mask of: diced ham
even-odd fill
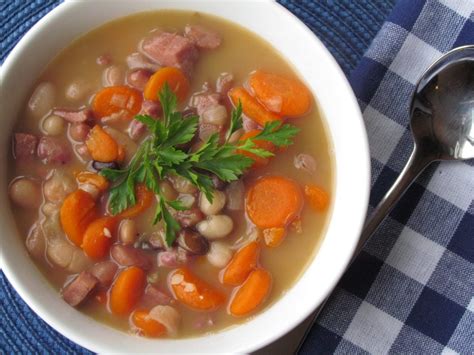
[[[256,122],[249,118],[244,115],[242,115],[242,125],[244,130],[248,132],[256,129],[259,129],[259,125]]]
[[[161,105],[158,101],[144,100],[143,100],[140,114],[145,114],[155,118],[158,118],[162,112]]]
[[[69,304],[74,307],[78,305],[86,299],[86,298],[95,287],[99,280],[88,271],[83,271],[70,283],[65,287],[62,293],[63,299]]]
[[[194,226],[204,218],[204,216],[200,209],[198,207],[194,207],[189,209],[175,212],[174,216],[181,226],[185,228]]]
[[[38,157],[46,163],[65,164],[71,159],[71,153],[69,148],[66,143],[58,138],[52,137],[42,137],[39,142],[37,150]]]
[[[193,96],[190,102],[190,106],[195,107],[197,111],[197,114],[200,116],[208,109],[213,106],[219,105],[221,97],[218,93],[202,93]]]
[[[130,71],[129,71],[126,78],[127,84],[141,91],[143,91],[145,87],[147,82],[153,73],[149,70],[145,69],[135,69]]]
[[[170,66],[179,68],[189,75],[191,74],[194,65],[198,58],[199,53],[197,48],[191,40],[178,34],[165,32],[161,32],[153,34],[149,37],[144,39],[141,44],[141,50],[150,58],[163,66]]]
[[[111,64],[112,62],[112,58],[110,54],[103,54],[98,57],[97,56],[96,63],[99,65],[103,66],[107,66]]]
[[[118,263],[123,266],[130,266],[134,265],[146,270],[150,269],[152,266],[151,260],[150,260],[148,255],[141,250],[137,249],[132,246],[117,244],[111,248],[111,255],[114,260]]]
[[[106,261],[95,264],[89,271],[93,276],[97,278],[101,286],[106,287],[110,286],[113,280],[118,268],[117,264],[111,261]]]
[[[222,132],[223,128],[222,126],[206,123],[202,123],[200,122],[198,127],[199,133],[198,132],[199,137],[203,142],[207,141],[210,136],[216,133],[220,134]]]
[[[137,69],[145,69],[149,70],[153,72],[157,71],[160,67],[161,66],[156,63],[154,63],[150,61],[147,57],[140,53],[136,52],[131,54],[126,58],[127,65],[130,70]]]
[[[61,117],[65,120],[72,123],[80,123],[93,119],[93,113],[91,109],[86,108],[84,109],[79,110],[63,109],[54,109],[53,112],[54,115]]]
[[[143,123],[135,119],[131,121],[129,125],[128,132],[131,139],[136,140],[146,131],[146,127]]]
[[[296,169],[302,170],[307,172],[308,173],[313,174],[316,170],[316,162],[314,158],[311,155],[303,153],[300,153],[294,157],[294,165]]]
[[[33,159],[36,155],[36,150],[38,143],[38,138],[34,135],[26,133],[15,133],[14,138],[14,153],[15,159],[22,160],[29,160]]]
[[[224,73],[220,74],[216,81],[216,91],[223,96],[226,96],[228,92],[232,87],[233,86],[234,78],[232,74],[228,73]]]
[[[184,30],[186,37],[190,39],[194,43],[195,43],[197,47],[205,49],[214,49],[221,45],[222,40],[220,35],[216,32],[199,25],[187,25]]]
[[[157,262],[159,267],[163,267],[174,268],[180,266],[181,263],[178,261],[178,257],[177,250],[175,249],[169,249],[171,250],[166,250],[159,253],[158,252],[157,258]]]
[[[173,299],[168,295],[156,286],[149,284],[146,288],[144,294],[142,298],[142,306],[146,308],[151,308],[157,305],[167,305],[171,304]]]

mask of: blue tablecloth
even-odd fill
[[[426,172],[408,192],[342,280],[318,323],[313,327],[301,353],[474,353],[474,303],[473,299],[474,281],[474,180],[473,164],[440,164]],[[472,2],[465,0],[422,1],[418,0],[400,0],[393,11],[395,0],[373,0],[303,1],[279,1],[307,24],[326,45],[349,77],[360,102],[369,134],[373,169],[371,207],[379,200],[401,169],[411,148],[410,134],[408,130],[408,98],[417,76],[439,54],[458,44],[473,42]],[[30,352],[88,352],[53,331],[29,309],[0,273],[0,297],[1,307],[0,350],[7,353]],[[1,21],[1,62],[26,30],[61,1],[16,1],[0,4]],[[461,193],[447,186],[465,186]]]

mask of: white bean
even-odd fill
[[[241,180],[237,180],[230,183],[227,187],[225,191],[227,196],[227,208],[230,210],[242,210],[244,206],[244,200],[245,188],[243,183]]]
[[[121,242],[126,245],[133,245],[135,242],[138,234],[136,224],[134,220],[128,219],[124,219],[121,223],[119,227],[119,237]]]
[[[90,267],[92,263],[91,259],[88,258],[81,249],[74,247],[75,248],[70,262],[67,268],[68,271],[73,273],[77,273],[81,272]]]
[[[191,194],[196,192],[198,188],[189,181],[183,177],[181,176],[173,175],[169,177],[171,183],[176,191],[180,193],[184,193]]]
[[[196,197],[194,195],[188,194],[180,194],[178,198],[178,199],[185,208],[189,209],[194,206],[196,201]]]
[[[55,115],[50,115],[44,120],[43,121],[42,125],[42,129],[44,133],[50,136],[54,136],[59,135],[63,133],[65,128],[65,123],[63,118]]]
[[[55,87],[52,83],[48,82],[43,82],[37,86],[29,100],[28,105],[29,110],[35,118],[39,118],[45,115],[49,111],[51,110],[54,105],[56,91]]]
[[[9,190],[10,197],[13,202],[17,205],[21,207],[30,209],[34,209],[39,207],[41,203],[41,192],[39,184],[31,179],[24,177],[14,180],[11,184]]]
[[[44,256],[45,245],[46,245],[44,234],[41,227],[37,221],[30,231],[26,239],[25,243],[29,253],[35,257],[39,258]]]
[[[78,101],[84,99],[91,89],[89,84],[83,79],[78,79],[74,81],[66,88],[65,96],[68,100],[73,101]]]
[[[51,216],[58,212],[59,210],[59,205],[51,202],[46,202],[42,207],[42,211],[45,216]]]
[[[74,190],[76,185],[74,180],[70,175],[56,169],[51,177],[51,178],[46,181],[43,186],[43,192],[47,200],[54,203],[59,203],[63,201],[66,196]]]
[[[116,65],[111,65],[111,66],[105,69],[103,73],[102,79],[102,83],[104,87],[122,85],[124,84],[125,76],[125,70],[122,66]]]
[[[212,203],[208,200],[204,193],[200,194],[199,206],[202,212],[207,215],[216,215],[222,210],[225,205],[226,201],[226,195],[222,191],[216,190],[213,193],[213,198]]]
[[[205,110],[202,114],[202,120],[206,123],[217,125],[225,125],[227,122],[228,115],[225,106],[221,105],[214,105]]]
[[[225,215],[211,215],[207,219],[200,222],[196,225],[196,229],[205,237],[209,239],[219,239],[224,237],[228,235],[232,231],[233,227],[233,221],[229,216]]]
[[[228,245],[222,242],[216,242],[210,243],[210,249],[207,255],[207,259],[210,264],[218,268],[224,268],[228,263],[232,257],[232,251]]]
[[[75,251],[75,247],[65,240],[57,238],[51,240],[48,244],[47,253],[48,259],[55,264],[65,269],[71,262]]]

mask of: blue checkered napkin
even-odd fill
[[[386,220],[340,283],[335,294],[305,343],[301,353],[380,353],[474,354],[474,161],[435,164],[418,179]],[[440,1],[400,0],[358,66],[352,73],[351,82],[360,103],[369,136],[372,167],[372,190],[370,204],[372,209],[394,181],[407,160],[413,146],[409,125],[408,113],[411,95],[422,72],[434,61],[451,48],[467,44],[474,44],[474,0],[446,0]]]

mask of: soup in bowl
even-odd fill
[[[276,316],[289,325],[271,325],[281,335],[302,319],[333,286],[348,260],[357,238],[367,199],[367,153],[364,133],[352,134],[361,128],[360,113],[352,106],[353,121],[345,124],[344,129],[353,128],[350,144],[362,147],[359,171],[353,173],[361,191],[337,198],[350,184],[340,177],[338,147],[343,128],[334,132],[330,122],[337,119],[314,85],[312,71],[291,61],[302,54],[285,53],[278,45],[225,18],[224,7],[209,11],[204,4],[201,12],[182,9],[138,12],[94,28],[78,21],[85,29],[54,56],[46,56],[35,77],[12,107],[17,113],[10,139],[12,149],[8,154],[7,192],[13,214],[17,251],[26,256],[25,249],[41,273],[27,292],[11,267],[11,258],[5,256],[5,272],[14,285],[38,313],[72,339],[94,350],[130,350],[139,345],[145,351],[187,350],[200,343],[205,351],[251,351],[274,339],[276,332],[261,328]],[[362,204],[357,217],[345,217],[354,230],[343,231],[352,237],[342,242],[332,221],[348,207]],[[33,287],[46,288],[64,314],[51,316],[41,296],[30,294]],[[97,331],[88,342],[83,334],[72,335],[64,316]],[[124,2],[115,7],[109,19],[148,8],[151,3],[144,2],[135,9]],[[65,4],[50,16],[49,23],[73,10],[86,12],[87,4]],[[262,339],[255,338],[246,345],[231,336],[258,327]],[[277,6],[260,4],[263,8],[294,20]],[[289,307],[284,301],[299,294],[301,300]],[[7,64],[6,84],[14,71]],[[335,74],[329,81],[342,78],[329,61]],[[309,279],[322,272],[331,276]],[[355,105],[349,90],[347,104]],[[348,90],[344,80],[338,90]],[[217,343],[209,344],[207,338],[213,338]]]

